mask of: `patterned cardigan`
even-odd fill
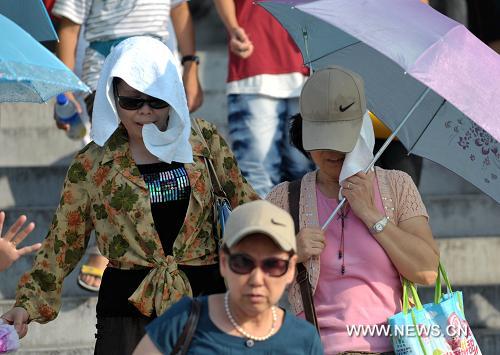
[[[60,308],[63,280],[75,267],[84,254],[91,230],[95,230],[98,247],[113,267],[122,269],[151,268],[149,273],[129,299],[144,315],[161,314],[171,305],[185,295],[192,295],[191,287],[184,273],[177,268],[177,264],[196,265],[209,265],[217,262],[216,243],[212,235],[213,197],[211,193],[210,178],[203,158],[211,158],[218,177],[233,207],[259,198],[241,174],[231,150],[212,124],[198,118],[200,130],[207,143],[192,129],[190,140],[193,149],[194,163],[185,165],[191,186],[191,194],[185,220],[173,245],[173,255],[164,255],[160,240],[154,225],[147,186],[132,158],[125,129],[121,125],[102,148],[92,142],[77,154],[69,168],[64,184],[61,198],[49,231],[31,269],[20,278],[16,298],[16,305],[26,309],[30,319],[43,323],[55,319]]]
[[[389,220],[398,225],[400,222],[415,216],[424,216],[428,218],[427,212],[417,189],[410,176],[402,171],[392,170],[386,170],[376,167],[375,171],[385,213]],[[319,227],[316,196],[316,178],[317,170],[305,175],[302,179],[299,207],[299,223],[300,229],[307,227]],[[284,182],[276,186],[269,194],[266,199],[280,207],[288,211],[289,209],[288,192],[288,182]],[[303,308],[299,284],[294,281],[290,287],[288,294],[288,300],[293,311],[297,314],[302,312]],[[314,292],[318,282],[320,271],[320,256],[312,256],[305,264],[308,270],[311,284]]]

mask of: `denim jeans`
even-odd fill
[[[228,121],[229,137],[233,151],[243,174],[254,189],[261,197],[265,197],[274,186],[283,181],[290,181],[302,177],[306,172],[311,171],[314,167],[311,161],[289,143],[289,118],[298,112],[298,98],[279,99],[257,94],[230,94],[228,98]]]

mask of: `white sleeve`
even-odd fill
[[[182,3],[186,2],[188,0],[171,0],[171,9],[172,9],[181,4]]]
[[[67,18],[75,23],[80,25],[85,24],[89,16],[91,7],[92,7],[93,0],[56,0],[56,1],[52,10],[52,14],[56,16],[63,17]]]

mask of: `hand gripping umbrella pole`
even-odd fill
[[[382,146],[378,151],[371,162],[364,171],[364,173],[368,173],[373,167],[375,163],[380,157],[387,147],[391,142],[413,113],[415,110],[421,103],[430,90],[431,89],[427,87],[425,91],[423,92],[415,103],[410,110],[396,128],[386,140]],[[330,223],[341,208],[342,208],[346,201],[346,197],[343,197],[335,209],[321,228],[322,231],[324,231]]]

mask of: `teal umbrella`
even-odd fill
[[[2,38],[0,49],[0,102],[34,102],[38,103],[45,102],[52,97],[64,92],[73,91],[85,91],[90,92],[89,88],[67,67],[53,54],[20,27],[4,16],[0,14],[0,31]]]
[[[0,0],[0,14],[8,18],[13,21],[31,35],[38,41],[57,41],[58,37],[42,0]]]

